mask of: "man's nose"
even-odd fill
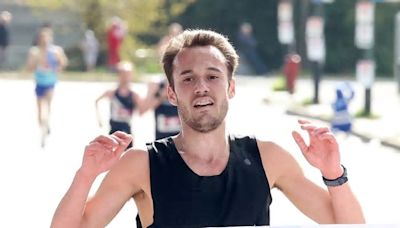
[[[195,88],[195,93],[198,94],[205,94],[209,92],[209,87],[207,83],[204,79],[199,79],[196,81]]]

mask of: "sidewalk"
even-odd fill
[[[372,95],[371,112],[379,117],[375,119],[359,118],[354,118],[352,131],[351,133],[367,141],[372,140],[379,140],[383,145],[392,147],[400,151],[400,95],[397,89],[397,83],[393,80],[380,80],[375,82],[372,88]],[[340,80],[332,78],[328,79],[324,78],[320,85],[320,94],[319,98],[320,104],[303,106],[304,100],[313,98],[314,94],[313,84],[311,79],[300,79],[297,83],[295,95],[290,95],[286,92],[271,92],[267,99],[270,104],[278,103],[286,105],[288,114],[296,115],[311,118],[318,119],[330,123],[333,112],[331,105],[335,98],[335,86]],[[355,90],[355,96],[350,105],[349,110],[354,116],[357,111],[364,109],[364,99],[365,92],[363,87],[355,81],[350,81]]]

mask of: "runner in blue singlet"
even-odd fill
[[[29,51],[27,63],[27,70],[34,73],[36,86],[35,91],[37,99],[38,113],[38,120],[41,131],[41,144],[43,148],[45,144],[45,139],[49,132],[49,120],[54,87],[57,81],[58,75],[65,67],[67,64],[67,59],[62,48],[51,43],[53,38],[51,29],[47,28],[43,28],[39,33],[37,46],[33,46]]]

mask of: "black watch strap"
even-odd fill
[[[330,187],[333,187],[340,186],[347,182],[348,180],[347,173],[347,169],[342,165],[341,165],[343,168],[343,174],[339,177],[335,179],[327,179],[324,177],[322,177],[325,184],[326,185]]]

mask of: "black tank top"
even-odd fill
[[[248,137],[239,138],[230,136],[230,151],[229,160],[225,169],[221,174],[214,176],[200,176],[194,173],[186,164],[179,154],[171,137],[148,144],[151,178],[151,187],[154,209],[153,224],[149,227],[196,227],[219,226],[240,226],[269,225],[269,207],[272,201],[268,181],[264,171],[256,141],[256,139]]]
[[[159,139],[175,135],[179,133],[180,129],[180,121],[177,109],[177,107],[173,105],[167,100],[160,102],[160,105],[154,110],[156,125],[155,131],[156,139]]]
[[[125,95],[124,96],[119,93],[119,89],[117,89],[111,98],[110,107],[110,122],[111,128],[116,128],[114,129],[120,130],[118,126],[130,126],[129,122],[130,123],[132,116],[134,110],[136,105],[133,100],[133,93],[134,92],[130,91]]]

